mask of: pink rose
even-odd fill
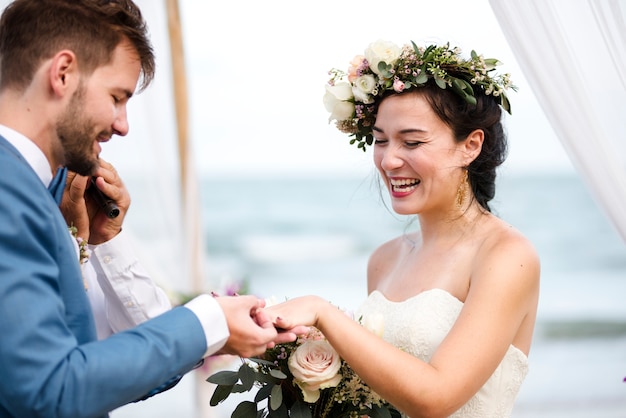
[[[356,55],[352,60],[348,69],[348,80],[352,83],[358,76],[357,71],[362,64],[365,57],[361,55]]]
[[[400,93],[405,89],[405,83],[399,80],[399,79],[395,79],[393,84],[393,88],[395,92]]]
[[[303,343],[293,352],[288,361],[289,368],[294,377],[294,381],[302,390],[304,401],[310,403],[316,402],[319,398],[321,389],[337,386],[343,377],[339,372],[341,365],[341,360],[337,353],[327,340],[308,340]]]

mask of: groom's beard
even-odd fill
[[[81,84],[72,97],[65,112],[60,118],[57,124],[57,135],[61,143],[63,150],[65,162],[65,166],[70,170],[85,176],[89,176],[94,174],[99,165],[99,156],[94,150],[94,144],[97,140],[99,132],[96,129],[96,125],[87,114],[84,97],[86,92],[84,88]]]

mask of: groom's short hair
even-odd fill
[[[79,67],[82,73],[89,75],[97,68],[110,62],[114,49],[125,39],[136,49],[141,63],[142,80],[139,91],[143,89],[153,80],[155,69],[155,59],[146,24],[137,5],[130,0],[15,0],[6,7],[0,19],[0,91],[6,88],[25,89],[31,82],[35,73],[42,63],[64,49],[72,50],[76,55]]]

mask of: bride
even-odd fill
[[[418,214],[419,232],[407,233],[381,245],[369,258],[367,283],[369,296],[358,312],[365,321],[380,320],[384,325],[381,339],[328,302],[316,296],[298,297],[268,309],[278,327],[291,328],[298,324],[318,327],[337,351],[372,389],[409,417],[509,417],[517,394],[526,374],[538,302],[540,269],[539,259],[531,243],[520,232],[491,213],[489,202],[494,196],[496,169],[506,158],[506,137],[501,123],[502,109],[511,113],[506,91],[511,86],[508,75],[493,76],[497,60],[483,58],[472,51],[471,58],[461,58],[461,51],[445,46],[417,47],[414,43],[401,47],[379,40],[354,60],[347,74],[335,69],[324,100],[339,130],[346,133],[359,148],[373,147],[373,161],[388,191],[394,212],[401,214]]]

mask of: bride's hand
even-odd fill
[[[309,326],[317,327],[320,310],[331,306],[328,302],[321,298],[316,296],[304,296],[291,299],[287,301],[265,308],[265,311],[276,328],[290,330],[298,326],[310,327]]]
[[[267,313],[265,309],[258,309],[254,315],[254,319],[257,324],[263,328],[271,327],[277,329],[277,335],[273,341],[267,344],[267,348],[272,348],[277,344],[295,341],[299,335],[303,335],[308,333],[310,327],[302,326],[297,326],[290,328],[276,327],[273,318]]]

